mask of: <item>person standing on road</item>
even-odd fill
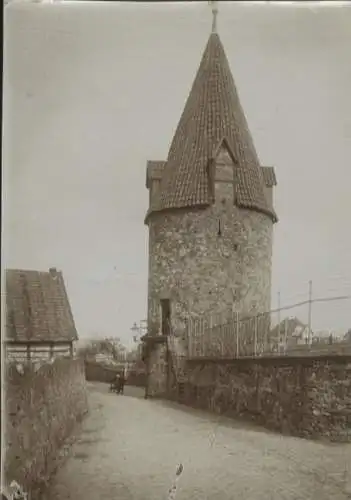
[[[124,394],[124,386],[126,381],[125,376],[123,371],[120,376],[120,393],[123,394]]]
[[[120,394],[121,390],[121,380],[120,373],[117,373],[116,375],[115,382],[116,390],[117,394]]]

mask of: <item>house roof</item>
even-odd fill
[[[237,192],[237,203],[239,207],[260,211],[270,216],[274,222],[278,219],[265,194],[263,173],[259,161],[229,66],[221,41],[217,33],[212,33],[209,38],[199,68],[172,141],[160,184],[159,195],[153,199],[146,218],[153,212],[169,209],[210,205],[212,201],[209,186],[208,168],[223,140],[236,162]]]
[[[29,270],[6,269],[6,311],[7,315],[6,334],[6,340],[21,342],[50,342],[75,341],[78,337],[64,282],[62,273],[53,268],[48,272]]]
[[[298,318],[294,317],[292,318],[287,318],[281,321],[279,325],[277,325],[271,330],[271,334],[273,337],[278,335],[280,332],[280,335],[285,335],[285,328],[287,337],[288,338],[299,336],[298,334],[305,330],[308,326],[302,322]]]
[[[147,163],[146,176],[146,186],[149,190],[150,186],[150,181],[153,180],[157,180],[155,179],[161,180],[166,162],[164,161],[156,160],[158,161],[150,161],[150,159]]]
[[[268,187],[276,186],[277,184],[276,176],[275,174],[274,167],[264,166],[262,169],[264,184]]]

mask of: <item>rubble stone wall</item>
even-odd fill
[[[265,358],[257,359],[223,360],[213,359],[187,361],[188,380],[185,389],[183,403],[233,417],[241,417],[255,422],[273,430],[293,435],[310,438],[324,437],[336,441],[351,441],[351,356],[342,356]]]
[[[5,480],[8,484],[13,480],[17,481],[26,491],[36,498],[39,490],[48,480],[56,468],[62,446],[71,433],[75,426],[84,416],[88,410],[84,365],[80,359],[58,359],[52,364],[45,364],[36,370],[33,365],[22,365],[11,364],[6,369],[5,406],[6,417],[5,428],[6,450],[4,465]],[[18,370],[21,365],[23,370]]]
[[[115,378],[117,374],[121,372],[121,368],[112,366],[106,366],[96,362],[90,361],[85,361],[85,376],[87,381],[92,382],[99,382],[106,383],[110,384]],[[135,367],[131,366],[133,367],[127,371],[126,378],[126,385],[129,385],[141,387],[145,387],[146,382],[146,378],[145,367]]]
[[[263,214],[244,209],[240,209],[231,203],[224,204],[220,203],[205,209],[182,210],[151,215],[149,223],[149,268],[148,291],[148,325],[157,333],[160,329],[160,299],[170,299],[172,321],[177,331],[184,331],[186,322],[190,318],[202,317],[207,314],[228,316],[235,305],[235,311],[246,315],[270,310],[273,224],[269,217]]]
[[[168,372],[169,366],[167,354],[167,348],[166,344],[158,344],[152,349],[150,351],[148,362],[147,389],[147,393],[148,397],[156,397],[160,398],[164,397],[167,398],[168,392]]]

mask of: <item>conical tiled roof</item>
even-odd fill
[[[158,197],[152,202],[148,214],[161,210],[208,205],[212,203],[208,172],[209,164],[224,139],[236,161],[236,180],[237,184],[236,201],[238,206],[263,212],[270,216],[276,222],[276,216],[270,204],[266,199],[262,172],[230,69],[223,46],[217,33],[211,33],[194,82],[173,139],[163,173]]]

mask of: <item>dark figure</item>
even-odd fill
[[[110,392],[118,392],[119,384],[119,374],[117,374],[113,379],[110,384]]]
[[[115,392],[118,394],[120,394],[121,388],[121,386],[120,373],[117,373],[115,379],[115,388],[116,388]]]
[[[124,386],[126,381],[125,378],[124,373],[122,372],[119,377],[119,388],[118,393],[120,394],[124,394]]]

